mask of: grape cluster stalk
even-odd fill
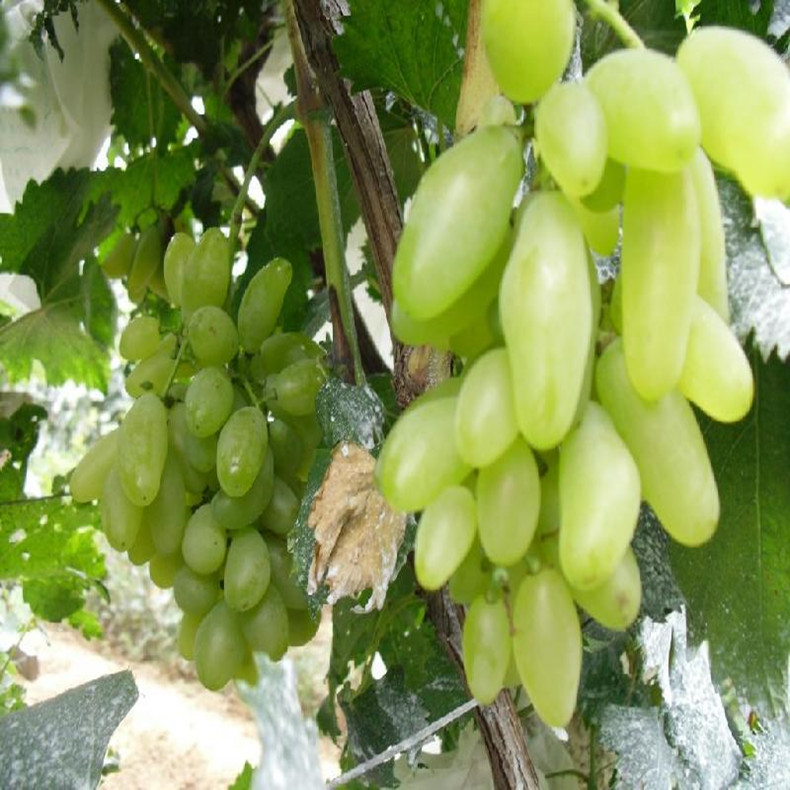
[[[157,316],[140,311],[129,323],[120,337],[120,354],[131,364],[124,386],[134,401],[119,427],[94,443],[70,476],[70,491],[75,502],[99,501],[103,528],[110,545],[136,565],[148,564],[151,580],[162,589],[171,588],[183,614],[177,643],[182,657],[195,661],[199,679],[208,689],[219,690],[235,677],[254,682],[257,673],[252,653],[264,652],[277,661],[290,645],[303,645],[315,635],[319,623],[308,614],[306,596],[291,576],[292,560],[285,541],[296,520],[307,474],[322,435],[315,413],[315,398],[326,377],[323,349],[304,335],[279,330],[279,318],[292,275],[290,262],[277,257],[254,274],[242,297],[235,322],[230,314],[231,248],[220,228],[208,228],[198,241],[181,231],[172,236],[163,255],[158,227],[154,226],[136,239],[128,232],[103,262],[108,277],[124,278],[127,288],[141,303],[148,287],[180,311],[180,330],[165,333]],[[143,259],[147,276],[139,275]]]
[[[463,632],[464,663],[470,691],[483,703],[490,703],[504,686],[523,684],[537,713],[551,726],[566,726],[575,709],[582,658],[579,607],[608,629],[624,630],[635,621],[640,607],[642,582],[631,544],[643,499],[649,503],[672,538],[688,547],[701,545],[712,537],[721,514],[717,486],[693,406],[718,421],[738,422],[752,407],[754,384],[749,360],[729,328],[724,232],[712,161],[738,179],[749,195],[790,197],[790,74],[769,46],[741,31],[713,27],[692,31],[673,58],[638,45],[603,57],[579,81],[560,83],[571,54],[577,17],[572,0],[484,0],[481,31],[491,69],[502,92],[483,110],[478,128],[433,161],[418,187],[394,261],[392,324],[399,341],[453,351],[459,374],[425,393],[404,412],[385,441],[376,469],[379,486],[392,508],[421,512],[414,553],[415,575],[423,588],[434,591],[447,583],[454,600],[468,607]],[[602,291],[592,253],[608,256],[622,240],[621,267],[613,287]],[[526,143],[537,158],[538,173],[521,199]]]

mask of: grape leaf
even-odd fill
[[[37,442],[40,423],[46,419],[47,413],[42,407],[25,402],[7,418],[0,419],[0,503],[22,498],[27,468],[27,461]]]
[[[352,80],[354,90],[381,88],[391,91],[408,102],[435,116],[447,129],[454,130],[456,108],[460,92],[466,31],[466,0],[449,0],[436,4],[415,2],[394,4],[389,0],[352,0],[350,16],[343,19],[343,34],[335,40],[333,45],[341,65],[342,74]]]
[[[382,442],[385,413],[384,407],[378,396],[369,385],[358,387],[346,384],[337,379],[329,379],[319,392],[316,401],[316,410],[324,435],[324,445],[330,448],[345,440],[357,443],[372,451]]]
[[[734,181],[721,176],[718,180],[726,238],[728,265],[728,287],[733,330],[743,343],[753,333],[754,340],[765,358],[775,349],[782,360],[790,354],[790,211],[776,202],[760,203],[762,222],[756,225],[753,203]]]
[[[26,709],[9,714],[0,720],[0,785],[4,787],[43,787],[95,788],[101,780],[105,754],[111,736],[138,698],[138,691],[131,673],[127,670],[113,675],[104,676]]]
[[[688,602],[691,634],[696,640],[709,639],[714,673],[719,680],[729,677],[752,704],[775,716],[786,704],[785,684],[790,650],[790,636],[786,624],[790,603],[790,487],[787,480],[790,467],[790,436],[787,430],[787,416],[790,411],[790,367],[773,358],[764,364],[754,349],[750,353],[755,377],[756,403],[747,417],[735,425],[725,425],[703,420],[703,428],[721,499],[721,522],[711,542],[693,550],[673,545],[670,553],[675,575]]]
[[[740,0],[706,0],[699,6],[700,25],[721,25],[740,28],[760,37],[765,37],[771,20],[774,2],[770,0],[759,0],[759,2],[749,2],[745,3]]]
[[[252,785],[253,769],[252,765],[247,761],[245,761],[244,767],[231,785],[229,785],[228,790],[251,790]]]

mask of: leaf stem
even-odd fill
[[[0,507],[6,507],[22,505],[34,502],[38,502],[66,498],[70,498],[71,494],[67,492],[63,492],[61,493],[47,495],[39,497],[23,498],[11,500],[0,501]]]
[[[639,36],[619,11],[617,0],[585,0],[592,16],[602,20],[611,27],[618,37],[630,48],[643,48],[644,44]]]

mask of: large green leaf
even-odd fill
[[[42,407],[28,403],[23,403],[9,417],[0,419],[0,502],[22,499],[27,467],[27,461],[37,442],[40,423],[46,419],[47,413]]]
[[[462,50],[465,44],[466,0],[452,0],[439,4],[424,2],[406,2],[394,3],[388,0],[351,0],[351,15],[343,20],[343,33],[333,44],[344,74],[351,79],[355,90],[381,88],[392,91],[408,102],[437,117],[444,126],[451,130],[455,128],[455,115],[462,79]]]
[[[705,437],[719,489],[721,501],[721,521],[712,541],[700,548],[689,549],[674,545],[671,550],[672,565],[688,604],[692,635],[697,639],[709,638],[714,675],[720,680],[730,677],[752,703],[766,707],[775,715],[786,702],[785,687],[790,641],[787,618],[790,607],[790,432],[787,425],[790,412],[790,367],[774,358],[764,364],[753,350],[751,354],[756,384],[756,402],[748,417],[733,426],[704,421]]]

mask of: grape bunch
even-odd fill
[[[636,619],[641,601],[640,573],[631,546],[642,499],[649,503],[672,538],[691,547],[709,540],[719,520],[719,497],[707,451],[691,404],[718,421],[737,422],[750,410],[755,388],[748,359],[729,328],[724,233],[711,159],[738,179],[750,194],[786,198],[790,193],[790,74],[769,46],[739,31],[711,27],[691,33],[674,58],[641,47],[621,50],[601,58],[579,82],[558,83],[570,58],[576,19],[572,0],[485,0],[481,30],[492,70],[503,93],[482,114],[478,128],[431,164],[414,197],[394,263],[392,329],[403,343],[454,352],[461,373],[423,394],[404,412],[385,441],[375,472],[384,497],[399,511],[422,511],[414,551],[415,575],[424,589],[435,590],[447,583],[454,600],[468,607],[462,636],[467,682],[476,699],[489,704],[502,687],[522,682],[538,714],[551,726],[565,726],[574,712],[582,658],[579,606],[608,629],[624,630]],[[621,266],[613,288],[601,289],[592,252],[609,255],[622,238]],[[516,197],[524,175],[525,141],[537,157],[537,171],[523,200]]]
[[[133,318],[120,336],[120,354],[132,364],[124,386],[135,400],[119,427],[94,444],[71,474],[70,489],[75,502],[100,501],[102,526],[113,549],[126,552],[134,565],[148,564],[150,577],[159,588],[171,588],[183,614],[177,643],[182,656],[195,662],[199,678],[208,689],[220,689],[233,677],[255,678],[252,653],[261,650],[277,661],[290,645],[302,645],[312,638],[319,624],[308,615],[306,596],[293,580],[286,537],[296,521],[305,480],[321,435],[315,412],[315,397],[325,378],[322,348],[302,334],[275,331],[292,272],[289,262],[277,257],[254,275],[242,297],[235,323],[228,311],[232,261],[228,240],[217,227],[206,231],[197,243],[184,232],[172,236],[161,263],[168,302],[181,309],[181,330],[164,333],[156,316],[140,314]],[[109,258],[126,254],[130,236],[124,236]]]

